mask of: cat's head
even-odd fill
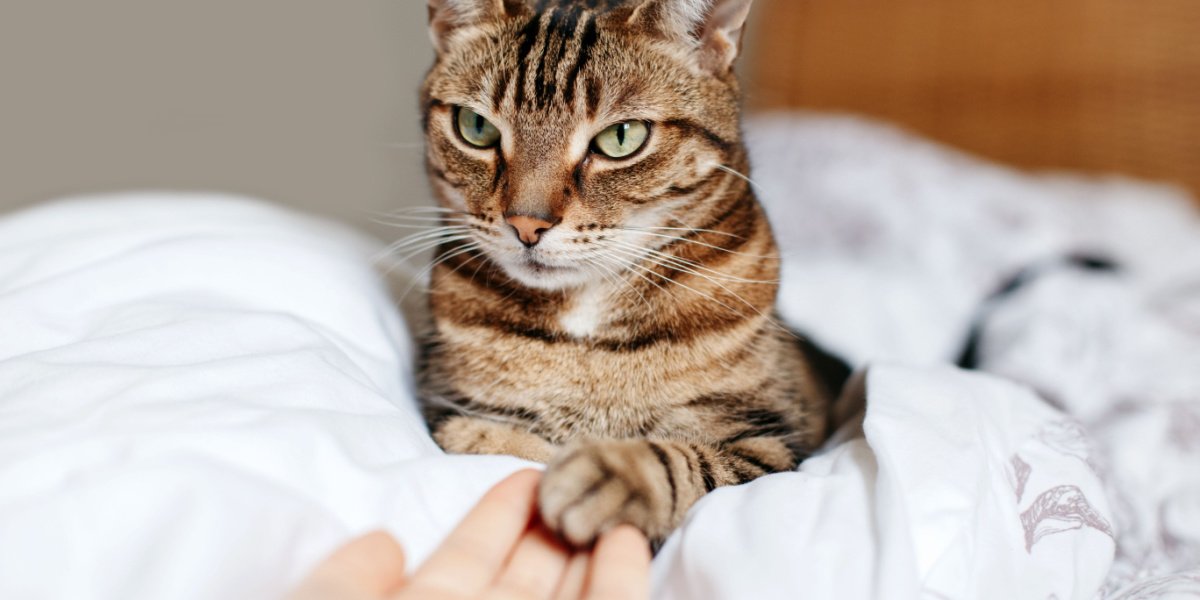
[[[605,277],[704,223],[705,216],[733,194],[746,194],[745,184],[733,171],[745,166],[739,131],[739,93],[733,67],[751,0],[429,0],[430,29],[438,55],[423,88],[428,165],[435,193],[444,207],[460,212],[448,219],[466,239],[522,284],[542,289],[564,289]]]

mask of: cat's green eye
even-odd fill
[[[499,142],[501,135],[500,131],[489,121],[477,113],[466,107],[457,107],[455,119],[458,131],[461,137],[471,145],[481,148],[490,148]]]
[[[616,124],[609,127],[596,136],[593,143],[596,150],[606,156],[616,159],[626,158],[634,154],[644,146],[649,136],[649,128],[646,123],[639,121],[629,121]]]

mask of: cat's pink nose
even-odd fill
[[[526,215],[514,215],[506,218],[506,222],[515,230],[521,242],[527,247],[532,247],[538,244],[543,234],[555,225],[555,224],[540,218]]]

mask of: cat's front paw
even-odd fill
[[[641,529],[651,540],[664,538],[671,528],[670,503],[662,501],[666,485],[666,473],[650,445],[643,441],[611,441],[588,444],[570,449],[547,469],[539,489],[539,506],[544,523],[575,547],[588,547],[605,531],[622,524],[629,524]]]

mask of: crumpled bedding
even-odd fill
[[[847,426],[826,452],[802,464],[798,473],[776,475],[740,488],[714,491],[691,516],[682,533],[671,540],[659,560],[657,588],[665,598],[1086,598],[1103,579],[1113,553],[1111,516],[1100,482],[1075,452],[1085,439],[1058,413],[1024,388],[993,377],[946,368],[884,365],[872,367],[864,382],[869,395],[865,421]]]
[[[811,115],[774,115],[752,122],[749,137],[757,178],[788,258],[781,307],[789,321],[861,364],[899,360],[932,365],[957,359],[972,328],[980,331],[976,367],[1027,386],[1069,419],[1058,434],[1101,480],[1108,495],[1117,545],[1114,562],[1096,598],[1200,597],[1200,343],[1200,216],[1184,191],[1112,177],[1087,179],[1060,174],[1028,175],[986,163],[886,127],[853,119]],[[1116,264],[1115,272],[1061,266],[1067,256],[1087,256]],[[1037,275],[996,301],[996,289],[1031,271]]]
[[[1200,401],[1200,226],[1177,192],[1128,182],[1030,177],[987,165],[884,128],[838,118],[787,116],[756,120],[749,125],[759,190],[773,217],[787,258],[780,309],[789,322],[865,368],[843,399],[851,420],[801,470],[718,491],[701,501],[655,560],[656,598],[1150,598],[1199,591],[1200,495],[1198,405]],[[488,486],[527,463],[506,457],[445,457],[430,440],[413,404],[410,333],[371,260],[382,246],[340,227],[249,200],[203,195],[138,194],[57,202],[0,219],[0,598],[277,598],[322,556],[351,536],[382,526],[397,535],[418,563]],[[1123,267],[1115,275],[1054,271],[979,312],[994,287],[1023,267],[1076,250],[1106,253]],[[949,367],[973,323],[982,331],[978,373]]]

